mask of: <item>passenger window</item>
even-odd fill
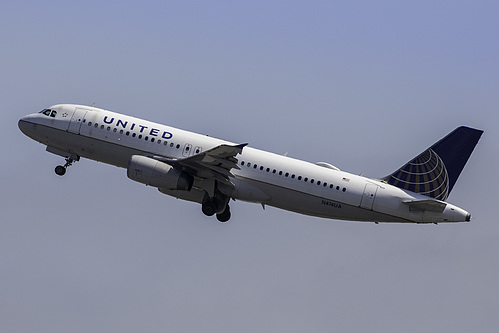
[[[260,170],[263,170],[265,168],[262,166],[261,165]]]
[[[136,133],[132,133],[132,137],[136,137]]]
[[[243,161],[242,160],[241,165],[244,166],[245,162]]]
[[[320,185],[322,183],[319,181],[317,181],[317,185]]]
[[[301,180],[302,178],[302,176],[298,176],[298,180]]]
[[[345,187],[341,190],[344,192],[346,192],[346,188]]]
[[[267,167],[266,172],[270,172],[270,168],[268,168]]]

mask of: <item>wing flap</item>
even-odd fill
[[[225,168],[221,166],[214,165],[209,163],[199,162],[196,161],[196,164],[200,166],[202,168],[207,168],[217,173],[219,173],[225,176],[229,177],[233,177],[233,175],[230,171],[229,172],[230,168]]]

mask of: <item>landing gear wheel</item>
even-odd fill
[[[79,160],[79,156],[75,155],[71,155],[71,157],[68,157],[64,160],[67,162],[63,165],[65,166],[59,165],[55,168],[55,173],[60,176],[62,176],[66,173],[66,169],[74,163],[74,162]]]
[[[207,216],[212,216],[215,214],[216,210],[215,203],[214,205],[213,201],[210,200],[202,204],[202,212]]]
[[[230,220],[231,216],[230,207],[227,205],[223,213],[217,214],[216,216],[219,222],[223,222],[221,223],[227,222]]]
[[[56,174],[60,176],[63,176],[66,172],[66,168],[64,166],[58,165],[60,166],[56,166],[55,171]]]

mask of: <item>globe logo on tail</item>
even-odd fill
[[[447,170],[443,161],[434,150],[430,148],[409,162],[397,171],[384,179],[384,182],[394,186],[440,200],[445,201],[449,194],[449,178]]]

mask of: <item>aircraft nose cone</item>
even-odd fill
[[[25,135],[29,126],[28,122],[24,119],[26,118],[21,118],[18,122],[18,126],[21,131],[22,131]]]
[[[24,118],[21,118],[17,124],[17,125],[21,131],[22,132],[25,134],[26,134],[26,127],[28,127],[28,124]]]
[[[25,135],[30,136],[30,133],[32,133],[36,125],[31,121],[29,116],[25,116],[18,121],[18,126],[19,128]]]

